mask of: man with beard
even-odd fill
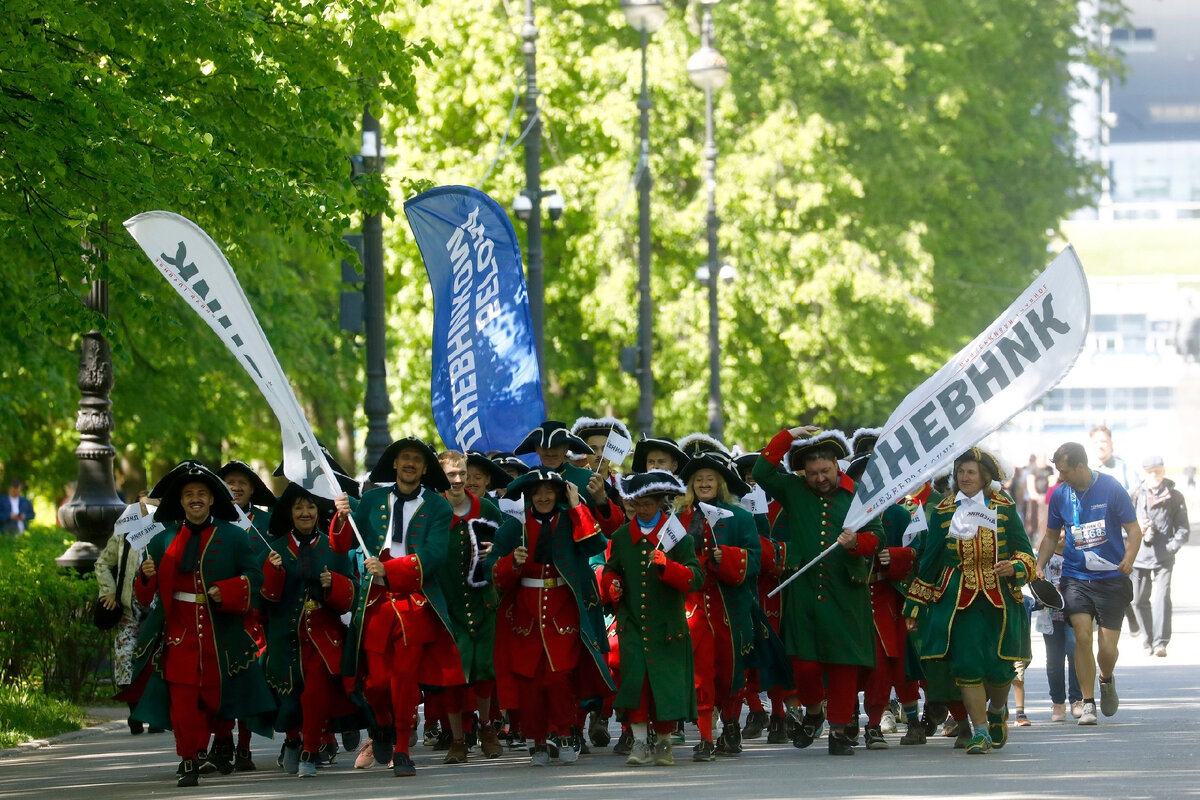
[[[854,493],[854,482],[841,472],[837,461],[851,452],[843,434],[835,430],[814,436],[818,428],[801,426],[778,433],[763,450],[751,474],[781,505],[787,517],[787,568],[783,575],[812,560],[836,542],[839,546],[808,571],[784,588],[780,632],[786,652],[792,659],[796,690],[806,714],[799,720],[797,709],[790,709],[794,747],[809,747],[827,716],[831,727],[827,746],[830,755],[853,755],[853,745],[845,730],[851,723],[862,670],[875,667],[873,618],[868,584],[872,560],[883,536],[879,520],[873,520],[858,532],[842,527]],[[780,474],[774,469],[787,455],[789,474]]]
[[[441,494],[450,486],[433,450],[419,438],[407,437],[391,443],[368,476],[374,484],[395,483],[366,491],[353,514],[366,548],[364,568],[371,578],[369,590],[359,592],[349,634],[344,674],[363,677],[363,694],[375,719],[369,733],[376,763],[386,764],[390,757],[395,777],[415,776],[415,766],[409,754],[410,739],[422,686],[437,688],[464,684],[461,664],[449,627],[449,613],[440,580],[454,510]],[[349,499],[344,495],[335,500],[337,513],[330,530],[334,552],[348,552],[356,546]]]

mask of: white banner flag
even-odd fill
[[[114,536],[125,536],[132,549],[136,551],[142,550],[156,534],[164,530],[164,526],[154,521],[151,513],[147,515],[142,514],[140,503],[134,503],[127,506],[114,524]]]
[[[601,458],[619,466],[633,449],[633,442],[630,438],[623,435],[614,428],[610,432],[606,440],[602,451]]]
[[[659,545],[664,552],[668,552],[686,536],[687,532],[683,525],[675,514],[670,514],[666,522],[658,532],[659,540]]]
[[[768,513],[769,502],[765,492],[761,486],[755,485],[750,492],[742,497],[739,502],[740,506],[750,513],[756,515]]]
[[[719,521],[724,518],[733,517],[733,512],[702,502],[698,504],[710,528],[714,530]]]
[[[308,422],[286,378],[230,265],[212,239],[192,221],[171,212],[151,211],[132,217],[123,224],[165,278],[217,334],[252,377],[280,423],[283,452],[283,470],[286,477],[318,496],[332,500],[343,493],[323,456]]]
[[[846,528],[858,529],[1014,416],[1057,384],[1074,363],[1085,342],[1090,316],[1090,301],[1086,278],[1074,250],[1068,245],[1003,314],[898,406],[887,422],[860,481],[845,520]]]

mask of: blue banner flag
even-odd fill
[[[404,203],[404,210],[419,247],[433,291],[434,313],[432,352],[431,406],[437,430],[448,448],[513,451],[527,433],[545,420],[545,407],[519,247],[513,228],[502,207],[481,191],[465,186],[443,186],[422,193]]]

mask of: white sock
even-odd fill
[[[648,723],[631,723],[630,727],[634,740],[640,742],[647,742],[648,738]]]

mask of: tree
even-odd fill
[[[239,366],[164,283],[120,225],[124,219],[148,209],[167,208],[194,219],[224,248],[317,424],[336,440],[338,419],[352,417],[358,367],[336,328],[337,263],[342,232],[360,208],[379,209],[388,201],[381,180],[366,178],[355,187],[347,160],[362,109],[415,111],[413,70],[436,52],[423,37],[404,38],[379,19],[385,4],[345,0],[156,0],[131,8],[98,0],[51,3],[13,0],[0,21],[0,235],[7,257],[0,269],[6,286],[0,305],[9,332],[0,343],[0,370],[7,397],[0,407],[0,454],[11,469],[58,482],[70,474],[76,341],[79,333],[100,325],[112,340],[116,364],[117,444],[134,464],[198,455],[216,461],[232,446],[244,458],[278,459],[278,435],[265,404]],[[94,319],[80,302],[88,280],[107,279],[114,306],[111,320]]]
[[[1079,31],[1074,0],[800,0],[788,3],[723,2],[713,10],[719,47],[730,62],[733,78],[717,99],[718,203],[722,260],[739,268],[739,280],[721,288],[722,372],[728,440],[754,448],[783,423],[799,419],[849,427],[881,423],[899,401],[998,313],[1046,263],[1047,234],[1095,188],[1096,168],[1076,155],[1068,126],[1067,63],[1077,58],[1112,68]],[[637,407],[637,383],[616,368],[618,350],[636,337],[636,209],[630,175],[637,148],[638,34],[626,26],[615,2],[538,2],[538,79],[546,138],[543,185],[556,187],[568,198],[568,214],[546,234],[546,349],[551,415],[559,419],[607,411],[632,421]],[[685,76],[685,59],[698,45],[695,10],[672,1],[670,20],[651,38],[652,130],[656,410],[658,432],[679,435],[706,428],[707,296],[692,274],[704,261],[703,100]],[[397,19],[402,30],[436,30],[446,57],[418,75],[419,104],[427,113],[401,126],[397,150],[404,154],[403,174],[437,183],[478,183],[504,203],[525,185],[518,153],[505,149],[490,169],[503,133],[515,140],[523,122],[507,116],[521,87],[520,17],[506,17],[502,5],[423,7]],[[405,230],[392,230],[404,340],[392,349],[405,380],[393,399],[407,428],[432,433],[428,407],[429,297],[421,264]]]

